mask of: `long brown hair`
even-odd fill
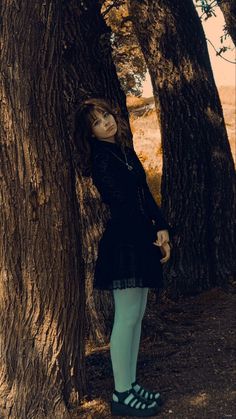
[[[127,123],[118,110],[114,109],[107,100],[100,98],[91,98],[85,100],[79,105],[75,111],[73,121],[73,138],[76,149],[76,160],[82,175],[85,176],[91,176],[91,171],[92,163],[91,159],[92,123],[94,119],[93,112],[95,110],[102,111],[106,111],[111,114],[115,118],[117,125],[117,131],[115,135],[115,141],[122,149],[125,145],[133,149],[132,134]]]

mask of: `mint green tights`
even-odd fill
[[[135,288],[117,289],[113,291],[115,310],[114,322],[110,342],[110,350],[112,365],[115,386],[115,390],[119,392],[123,392],[131,388],[131,384],[136,380],[136,371],[137,363],[140,341],[142,321],[145,311],[147,302],[148,288],[143,288],[137,287]]]

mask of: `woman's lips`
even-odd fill
[[[112,126],[108,128],[107,131],[108,132],[114,128],[114,126]]]

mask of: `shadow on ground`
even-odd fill
[[[193,297],[184,298],[176,302],[170,301],[164,297],[157,303],[154,293],[150,293],[147,309],[143,323],[143,332],[138,364],[138,380],[149,389],[160,390],[165,401],[162,411],[155,417],[163,419],[232,419],[236,417],[236,390],[234,385],[235,379],[235,351],[236,319],[235,315],[236,303],[236,283],[232,281],[228,291],[216,288]],[[84,397],[82,405],[73,417],[84,419],[111,419],[109,402],[113,388],[113,382],[109,351],[108,347],[93,350],[86,358],[89,393]]]

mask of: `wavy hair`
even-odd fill
[[[91,176],[91,170],[92,166],[91,155],[92,127],[92,122],[95,120],[94,111],[106,111],[112,115],[116,121],[117,125],[117,131],[115,135],[115,142],[123,148],[126,146],[133,148],[132,135],[128,124],[121,115],[120,112],[113,108],[107,100],[100,98],[91,98],[83,101],[77,108],[74,113],[73,122],[73,140],[76,151],[76,161],[83,176]]]

